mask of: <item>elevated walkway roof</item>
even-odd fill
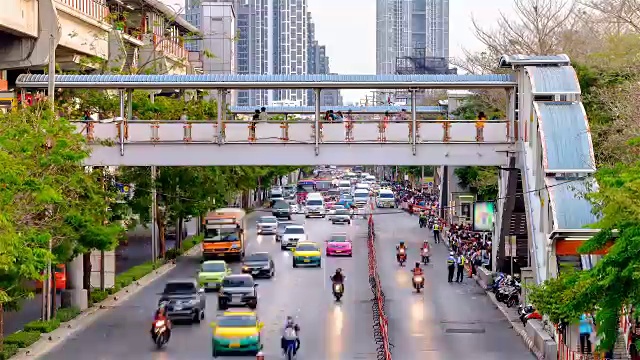
[[[321,113],[331,110],[335,112],[341,111],[344,114],[350,113],[357,114],[383,114],[388,111],[390,113],[399,113],[405,110],[408,114],[411,110],[411,106],[320,106]],[[315,106],[266,106],[266,112],[270,114],[315,114]],[[416,113],[443,114],[447,114],[447,107],[441,106],[416,106]],[[256,110],[262,109],[262,106],[230,106],[230,112],[236,114],[254,114]]]
[[[291,89],[310,89],[314,88],[327,89],[470,89],[493,88],[507,88],[517,86],[517,81],[513,75],[503,74],[479,75],[350,75],[328,74],[300,75],[264,75],[260,74],[240,75],[226,75],[205,74],[201,75],[55,75],[56,88],[138,89]],[[16,84],[18,88],[48,88],[48,75],[38,74],[23,74],[18,77]]]

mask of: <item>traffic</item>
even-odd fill
[[[377,359],[375,337],[373,327],[367,248],[368,231],[366,218],[373,212],[377,234],[378,262],[381,281],[386,297],[390,339],[397,357],[403,359],[422,359],[426,348],[439,359],[450,359],[480,348],[479,360],[485,351],[498,356],[493,358],[530,359],[529,353],[510,330],[495,319],[502,319],[485,297],[470,297],[445,284],[447,249],[433,241],[433,229],[421,228],[415,218],[398,208],[403,190],[372,175],[327,167],[320,169],[314,178],[305,179],[295,185],[273,186],[267,206],[250,213],[234,208],[216,209],[202,219],[201,229],[204,239],[200,256],[180,258],[174,270],[96,320],[93,325],[49,353],[47,359],[55,360],[92,357],[134,359],[235,358],[256,359],[257,355],[269,359]],[[447,329],[458,322],[479,323],[487,331],[473,339],[452,339]],[[329,189],[318,190],[317,178],[322,184],[329,179]],[[466,293],[483,290],[464,283]],[[340,187],[347,180],[351,186]]]

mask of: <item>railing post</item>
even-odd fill
[[[320,132],[320,106],[321,100],[320,102],[321,89],[317,88],[316,87],[315,91],[315,118],[314,122],[315,126],[314,132],[315,138],[315,155],[318,156],[319,154]]]
[[[416,89],[410,89],[411,95],[411,101],[412,133],[412,140],[411,138],[412,146],[412,152],[414,156],[417,154],[417,117],[416,100],[417,102]]]

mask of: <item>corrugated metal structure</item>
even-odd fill
[[[523,55],[520,54],[516,55],[503,55],[500,59],[499,66],[503,68],[511,68],[515,66],[521,67],[526,66],[552,65],[563,66],[570,66],[570,60],[567,54],[551,55]]]
[[[556,229],[581,229],[588,225],[598,221],[598,217],[593,214],[593,208],[590,202],[585,197],[585,195],[596,190],[596,183],[591,179],[579,178],[575,179],[559,177],[548,177],[544,179],[552,205],[553,218]]]
[[[543,149],[543,170],[548,173],[594,172],[596,168],[595,163],[595,158],[591,143],[591,138],[585,111],[582,103],[572,102],[535,102],[534,106],[540,126],[539,130]]]
[[[401,113],[403,110],[409,113],[412,107],[408,106],[325,106],[321,106],[321,112],[332,110],[336,112],[340,111],[346,114],[350,112],[356,114],[384,114],[385,112],[394,113]],[[272,114],[315,114],[315,107],[311,106],[282,106],[269,106],[265,108],[267,113]],[[416,112],[420,114],[447,114],[447,107],[437,106],[416,106]],[[253,106],[231,106],[229,112],[236,114],[252,114],[261,107]]]
[[[570,66],[548,67],[543,67],[527,66],[525,68],[526,72],[530,79],[532,88],[532,94],[535,95],[562,94],[572,94],[579,95],[581,91],[576,72],[574,68]]]
[[[328,74],[298,75],[230,75],[203,74],[199,75],[55,75],[56,88],[86,88],[119,89],[133,88],[138,89],[157,89],[161,88],[186,89],[290,89],[294,88],[353,89],[404,89],[408,88],[425,89],[449,89],[510,88],[518,85],[513,75],[502,74],[480,75],[350,75]],[[48,75],[36,74],[23,74],[18,77],[16,85],[21,88],[46,88],[48,84]]]

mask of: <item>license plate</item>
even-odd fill
[[[343,251],[340,250],[336,250],[336,253],[340,253]]]
[[[240,347],[240,343],[238,342],[233,342],[235,343],[230,343],[229,347],[232,348],[238,348]]]
[[[304,260],[305,263],[308,263],[312,260],[307,259]]]
[[[232,301],[235,302],[239,302],[243,299],[241,298],[243,297],[235,295],[233,296],[232,297]]]

